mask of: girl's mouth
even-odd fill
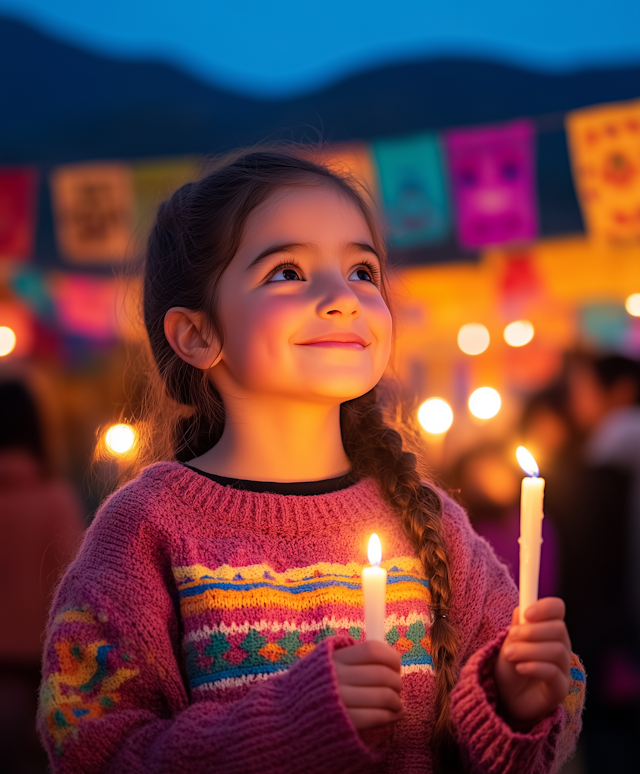
[[[355,341],[334,341],[326,340],[328,341],[309,342],[302,345],[303,346],[309,346],[329,348],[346,348],[350,349],[363,350],[367,346]]]
[[[301,343],[302,346],[309,346],[332,347],[354,349],[360,350],[367,347],[368,343],[358,335],[353,333],[347,333],[337,332],[335,333],[329,333]]]

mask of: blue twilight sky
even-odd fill
[[[263,96],[282,96],[303,92],[333,82],[343,76],[376,65],[418,57],[446,55],[482,56],[545,70],[570,70],[593,66],[611,66],[640,62],[640,0],[436,0],[187,0],[0,0],[0,13],[21,19],[60,39],[109,56],[161,59],[172,63],[212,83]]]

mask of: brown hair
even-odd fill
[[[374,245],[383,262],[382,294],[389,303],[384,278],[385,245],[379,226],[365,192],[354,181],[310,160],[309,153],[279,148],[238,152],[221,160],[207,176],[176,191],[171,198],[160,206],[148,244],[144,272],[143,308],[145,325],[162,391],[156,390],[148,404],[151,408],[151,437],[156,437],[155,458],[170,457],[184,460],[203,453],[217,442],[224,426],[224,408],[221,397],[205,373],[178,358],[164,335],[164,316],[173,305],[206,312],[209,323],[221,339],[224,335],[216,308],[216,293],[220,278],[238,250],[247,216],[278,188],[328,184],[360,209],[370,229]],[[341,424],[344,447],[357,477],[374,477],[386,501],[395,509],[429,579],[432,611],[431,646],[437,681],[437,717],[433,742],[442,754],[453,749],[453,738],[449,714],[449,694],[454,684],[457,637],[449,617],[451,582],[447,550],[442,534],[442,504],[438,493],[422,479],[416,455],[406,450],[406,439],[385,420],[380,386],[363,396],[341,405]],[[170,399],[162,410],[162,394]],[[156,432],[161,425],[165,432]]]

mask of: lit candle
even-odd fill
[[[387,571],[379,566],[381,561],[381,545],[377,534],[373,533],[369,541],[368,554],[369,561],[372,566],[363,568],[362,575],[362,581],[364,596],[365,626],[366,639],[379,640],[385,642],[385,628],[386,604],[385,597],[386,591]]]
[[[543,503],[545,480],[539,477],[539,469],[533,457],[526,448],[519,446],[516,453],[519,464],[527,475],[522,481],[520,533],[519,608],[520,624],[525,623],[524,612],[538,599],[538,587],[542,533]]]

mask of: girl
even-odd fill
[[[573,749],[580,724],[585,677],[570,649],[561,599],[542,599],[526,611],[528,623],[517,627],[517,590],[487,544],[474,534],[462,509],[421,477],[416,458],[384,418],[377,387],[389,359],[392,328],[385,277],[385,248],[367,200],[347,179],[288,151],[253,151],[227,160],[202,181],[184,186],[161,206],[149,241],[144,277],[144,319],[157,371],[180,421],[162,420],[162,430],[174,440],[173,461],[155,463],[104,503],[56,594],[45,647],[39,726],[55,772],[318,772],[428,772],[457,765],[479,771],[556,772]],[[364,641],[361,573],[371,532],[380,534],[388,568],[386,642]]]

